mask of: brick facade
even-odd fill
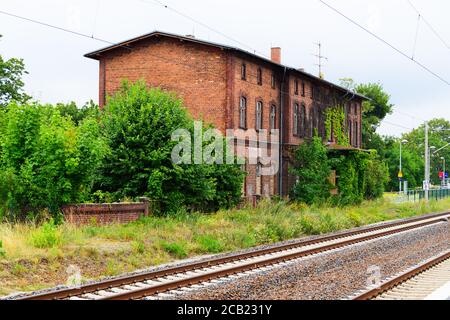
[[[138,220],[140,217],[149,215],[149,202],[143,202],[139,203],[124,203],[102,204],[91,204],[69,205],[62,207],[62,211],[66,222],[78,225],[89,224],[93,223],[101,225],[116,223],[129,223]]]
[[[282,166],[279,175],[258,177],[256,165],[246,164],[248,174],[243,189],[246,196],[258,195],[267,196],[279,194],[280,184],[283,195],[287,195],[291,186],[296,180],[289,173],[294,148],[310,138],[315,129],[325,138],[324,110],[336,101],[346,105],[346,125],[352,124],[352,147],[361,148],[361,105],[364,98],[340,87],[299,70],[292,69],[281,65],[281,48],[273,48],[271,61],[235,48],[171,34],[157,32],[88,54],[87,57],[100,60],[100,107],[105,104],[105,97],[115,93],[124,79],[132,81],[143,80],[150,86],[157,86],[174,93],[183,100],[191,115],[195,118],[212,124],[224,133],[226,129],[239,129],[241,98],[244,97],[246,102],[246,119],[244,129],[255,129],[257,116],[256,107],[258,103],[262,104],[262,128],[269,130],[272,106],[276,109],[275,128],[282,131]],[[295,104],[304,109],[300,119],[301,131],[294,135],[294,112]],[[335,141],[325,141],[332,145]]]

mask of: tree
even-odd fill
[[[18,104],[14,102],[7,105],[7,112],[3,112],[0,125],[0,215],[6,212],[15,217],[23,217],[24,214],[35,213],[42,209],[47,209],[54,214],[58,213],[62,204],[82,202],[89,197],[95,174],[107,151],[107,146],[100,134],[100,128],[96,119],[92,118],[85,118],[77,127],[70,118],[61,116],[58,110],[54,107],[49,105],[29,104]]]
[[[424,124],[419,127],[406,134],[403,135],[402,139],[408,140],[408,142],[403,149],[408,153],[412,154],[415,159],[415,162],[414,166],[420,166],[420,170],[414,175],[414,179],[418,181],[418,186],[421,186],[424,176],[424,160],[425,148],[424,146],[425,134]],[[450,121],[443,119],[433,119],[428,122],[429,128],[429,146],[433,146],[439,149],[450,143]],[[445,158],[450,164],[450,147],[446,147],[436,154],[432,154],[431,159],[431,179],[433,184],[439,185],[440,183],[438,172],[443,169],[443,162],[440,157]],[[409,164],[405,164],[403,167],[408,170]],[[404,177],[409,180],[412,177]]]
[[[91,100],[80,108],[78,108],[75,102],[71,102],[67,104],[62,103],[58,103],[56,106],[57,110],[59,110],[60,114],[65,117],[70,117],[75,123],[77,125],[86,118],[91,117],[100,118],[100,110],[98,106]]]
[[[4,60],[0,54],[0,107],[6,107],[11,101],[24,102],[28,101],[31,98],[23,92],[24,83],[22,77],[27,73],[24,63],[22,59],[12,58],[8,60]],[[0,34],[0,38],[2,37]]]
[[[330,191],[332,187],[329,179],[331,174],[331,170],[327,155],[327,150],[322,141],[322,139],[316,136],[312,140],[305,143],[298,147],[295,154],[295,164],[291,171],[298,179],[291,193],[293,199],[308,204],[318,203],[322,202],[330,197]]]
[[[129,197],[147,196],[159,205],[153,209],[160,213],[173,213],[185,207],[194,210],[214,210],[220,207],[235,205],[240,199],[241,188],[243,181],[243,174],[237,165],[202,165],[174,164],[171,155],[176,143],[171,140],[172,134],[179,129],[185,129],[192,133],[194,125],[193,121],[188,115],[181,101],[172,94],[157,88],[148,89],[145,83],[139,82],[132,84],[125,82],[119,92],[109,98],[101,119],[101,125],[111,151],[103,165],[96,186],[97,190],[111,194],[113,201]]]

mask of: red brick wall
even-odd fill
[[[120,86],[122,80],[127,79],[133,82],[143,80],[150,86],[159,87],[175,93],[183,100],[191,115],[196,119],[203,119],[207,122],[213,124],[220,130],[225,130],[227,99],[227,54],[218,48],[166,38],[154,38],[133,45],[133,49],[129,50],[121,48],[107,54],[100,60],[104,63],[105,73],[104,87],[107,95],[112,95]],[[100,79],[100,88],[102,88],[102,79]]]
[[[80,225],[94,223],[101,225],[115,223],[129,223],[137,220],[142,216],[148,216],[148,203],[118,203],[116,204],[90,204],[72,205],[64,206],[62,209],[63,214],[66,222]]]

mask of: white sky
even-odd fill
[[[243,1],[239,0],[216,1],[196,0],[160,0],[166,4],[249,46],[257,51],[269,55],[271,45],[282,47],[282,62],[295,67],[303,67],[308,72],[317,74],[316,59],[312,54],[316,52],[315,41],[323,44],[323,53],[329,60],[325,62],[324,71],[326,79],[335,82],[344,77],[351,77],[357,82],[381,82],[386,90],[390,93],[398,111],[388,117],[387,121],[409,128],[417,127],[422,121],[436,117],[450,118],[450,87],[355,26],[316,0]],[[82,57],[85,53],[104,47],[104,43],[52,29],[0,14],[0,34],[4,35],[0,43],[0,53],[5,57],[22,57],[30,74],[26,78],[26,90],[41,101],[50,103],[75,101],[80,105],[91,99],[98,101],[98,62]],[[194,33],[197,38],[248,48],[234,42],[159,5],[153,0],[0,0],[0,11],[5,11],[115,42],[150,32],[156,29],[185,35]],[[325,0],[330,4],[408,54],[412,54],[418,16],[406,0]],[[450,82],[450,51],[433,33],[423,21],[419,30],[415,58]],[[410,0],[448,44],[450,44],[450,2],[442,0]],[[386,123],[380,128],[379,133],[397,135],[408,130]]]

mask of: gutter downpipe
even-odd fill
[[[284,71],[282,80],[280,86],[280,115],[279,119],[280,123],[279,153],[279,188],[279,194],[281,198],[283,195],[283,149],[284,133],[284,129],[283,125],[284,119],[283,113],[284,107],[284,100],[285,82],[287,70],[287,67],[284,67]]]

